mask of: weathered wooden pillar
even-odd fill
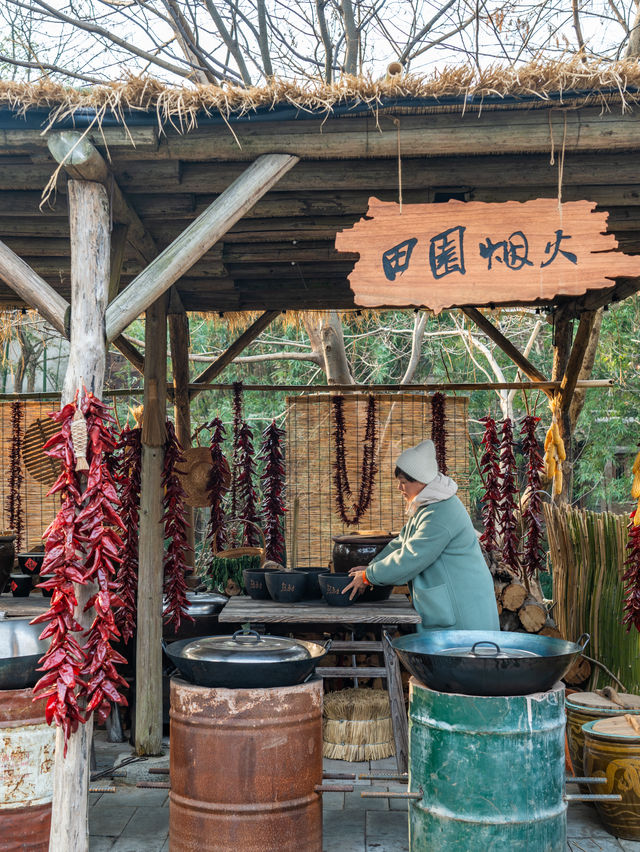
[[[161,654],[162,620],[163,560],[162,493],[161,478],[164,454],[166,410],[167,312],[167,300],[164,294],[146,310],[145,337],[144,413],[142,433],[142,447],[137,614],[136,658],[135,748],[138,755],[156,755],[162,752],[162,661]]]
[[[109,281],[110,235],[109,203],[105,188],[99,183],[70,180],[68,184],[71,254],[71,291],[70,352],[62,394],[62,405],[72,401],[77,390],[85,386],[99,398],[102,393],[106,359],[105,316]],[[80,726],[69,738],[67,756],[63,757],[64,740],[61,730],[57,730],[52,814],[49,852],[86,852],[88,848],[88,811],[89,757],[93,723],[91,718],[88,723]],[[83,609],[92,592],[92,587],[75,585],[75,592],[78,602],[74,617],[84,628],[88,628],[92,620],[91,612],[84,614]]]
[[[189,381],[189,320],[176,290],[171,288],[168,318],[173,380],[174,412],[176,435],[183,449],[191,448],[191,427]],[[187,565],[194,566],[194,549],[195,538],[193,525],[194,513],[192,507],[185,505],[185,518],[189,526],[187,532],[187,542],[191,550],[186,556],[185,561]]]

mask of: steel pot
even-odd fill
[[[244,633],[239,630],[231,636],[200,637],[196,639],[181,640],[164,647],[165,652],[183,677],[189,681],[201,686],[235,688],[255,688],[285,686],[301,683],[314,673],[315,667],[328,651],[331,642],[323,644],[274,636],[262,636],[255,631]]]
[[[30,624],[30,618],[16,618],[4,619],[0,618],[0,689],[7,690],[23,689],[34,685],[42,674],[36,670],[40,659],[48,649],[49,641],[38,639],[44,626]]]
[[[187,595],[188,608],[187,613],[194,621],[183,620],[177,633],[174,630],[172,626],[163,625],[163,635],[169,640],[180,639],[189,637],[194,638],[198,636],[215,633],[218,629],[218,615],[228,601],[227,597],[216,592],[205,591],[201,592],[189,591]],[[163,599],[163,608],[167,600]]]
[[[436,691],[485,696],[523,695],[550,690],[568,671],[578,654],[582,653],[590,638],[588,634],[583,634],[576,643],[549,637],[516,632],[433,630],[396,638],[390,643],[405,666],[419,681]]]

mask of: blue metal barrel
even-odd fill
[[[422,799],[409,801],[409,831],[411,852],[541,852],[566,852],[566,820],[564,746],[565,717],[564,706],[564,687],[560,684],[550,691],[523,696],[488,697],[443,693],[430,690],[412,678],[410,685],[409,723],[409,791],[423,791]]]

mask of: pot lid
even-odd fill
[[[221,594],[214,592],[187,592],[188,614],[192,617],[200,617],[216,615],[220,612],[227,602],[228,598]],[[163,608],[166,604],[166,598],[163,598]]]
[[[574,692],[567,696],[566,701],[567,705],[583,709],[603,710],[610,711],[616,714],[620,714],[627,710],[640,711],[640,696],[632,694],[622,693],[617,693],[617,697],[621,704],[617,704],[613,701],[595,692]]]
[[[192,660],[222,663],[261,663],[288,662],[312,658],[310,652],[294,639],[268,635],[261,635],[255,631],[244,633],[239,630],[231,636],[217,636],[200,638],[184,646],[179,655]]]
[[[394,533],[388,533],[373,535],[365,535],[353,534],[336,535],[331,538],[336,544],[351,544],[368,546],[380,544],[386,544],[398,535]]]
[[[626,716],[621,715],[591,722],[584,726],[589,733],[603,739],[607,739],[611,738],[640,741],[640,732],[637,727],[632,724]],[[635,720],[638,718],[630,716],[629,718]]]
[[[460,657],[479,659],[515,659],[522,658],[539,657],[540,655],[533,652],[522,649],[512,648],[502,648],[495,642],[485,640],[476,642],[473,646],[461,646],[438,650],[436,653],[441,656]]]

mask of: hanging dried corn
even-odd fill
[[[544,447],[545,451],[544,462],[545,475],[553,482],[553,494],[558,495],[562,493],[563,487],[563,477],[562,464],[566,459],[566,451],[559,427],[560,415],[560,396],[556,394],[550,402],[550,406],[552,414],[552,421],[545,438]]]
[[[637,507],[635,512],[633,515],[633,522],[634,526],[640,526],[640,452],[638,452],[632,466],[633,480],[631,491],[632,498],[637,501]]]

